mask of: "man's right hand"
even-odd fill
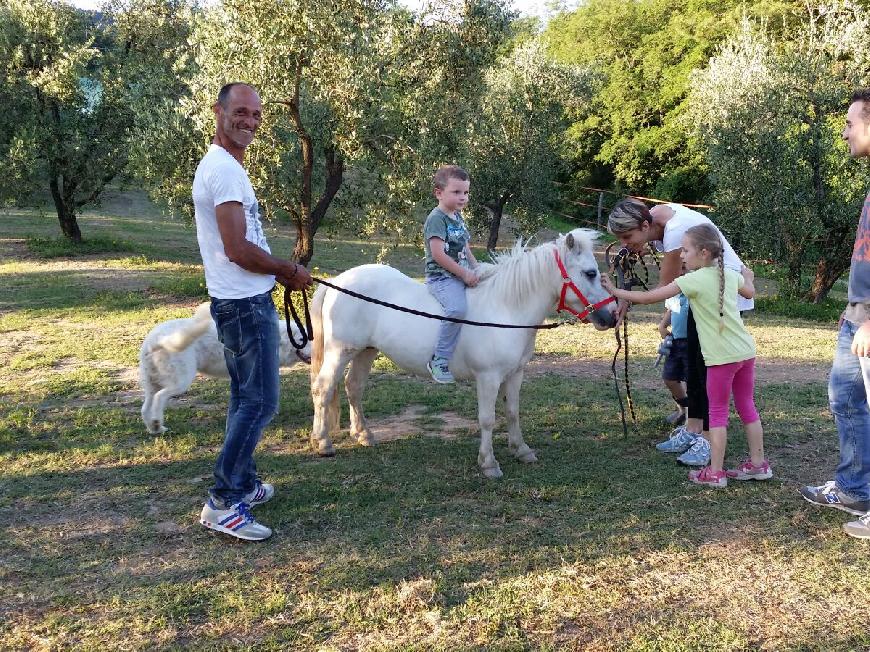
[[[287,262],[286,269],[282,269],[280,273],[276,274],[276,280],[290,290],[300,290],[311,285],[312,281],[311,275],[305,267],[297,263]]]

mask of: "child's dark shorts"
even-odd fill
[[[688,358],[688,340],[685,338],[673,339],[670,353],[665,359],[663,367],[662,376],[663,380],[680,381],[684,382],[687,380]]]

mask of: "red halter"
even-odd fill
[[[574,315],[579,321],[588,322],[588,314],[597,310],[611,302],[615,301],[615,296],[609,296],[603,300],[593,304],[586,298],[576,285],[568,274],[564,265],[560,257],[557,249],[553,249],[558,268],[562,276],[563,282],[560,298],[557,311],[565,311]],[[565,300],[569,287],[585,307],[582,312],[577,312],[566,304]]]

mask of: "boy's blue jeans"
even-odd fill
[[[215,484],[209,492],[218,507],[228,507],[238,502],[254,489],[257,477],[253,453],[263,431],[277,411],[279,394],[279,328],[277,315],[270,292],[241,299],[211,299],[211,313],[216,323],[219,340],[223,343],[225,358],[230,377],[230,395],[224,442],[214,470]]]
[[[430,292],[439,302],[444,310],[446,316],[462,319],[466,316],[467,306],[464,282],[454,276],[446,276],[430,277],[426,278],[426,285]],[[448,360],[452,358],[458,339],[462,325],[453,322],[441,321],[437,344],[434,355]]]
[[[859,500],[870,500],[870,410],[868,406],[868,389],[870,385],[870,358],[856,356],[851,351],[852,342],[859,327],[845,319],[839,333],[836,351],[829,381],[829,403],[838,429],[840,448],[840,462],[836,471],[835,480],[838,487],[850,497]]]

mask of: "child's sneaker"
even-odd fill
[[[723,488],[727,487],[727,477],[725,471],[713,472],[709,466],[706,466],[701,469],[688,472],[689,479],[696,484],[708,486],[716,488]]]
[[[677,458],[678,463],[688,466],[705,466],[709,464],[711,451],[709,442],[702,436],[698,435],[695,440],[687,451]]]
[[[843,527],[846,533],[850,536],[863,539],[870,539],[870,512],[860,517],[858,520],[845,523]]]
[[[870,500],[860,500],[850,497],[837,487],[836,482],[832,480],[820,486],[805,486],[799,490],[804,499],[814,504],[831,507],[856,515],[861,516],[870,511]]]
[[[454,383],[455,379],[448,367],[449,362],[445,357],[433,356],[431,360],[427,363],[427,367],[434,381],[441,384],[447,384]]]
[[[670,453],[682,453],[688,450],[697,439],[698,435],[689,431],[685,427],[681,426],[673,430],[669,439],[656,445],[656,449],[661,452]]]
[[[206,527],[244,540],[257,541],[265,539],[272,535],[272,530],[256,521],[250,511],[250,506],[244,502],[240,502],[233,505],[228,509],[219,509],[210,498],[203,507],[200,518],[200,523]]]
[[[773,474],[767,459],[760,464],[756,466],[749,460],[747,460],[735,469],[730,469],[726,471],[726,475],[729,479],[742,480],[764,480],[772,478]]]
[[[275,491],[273,485],[269,483],[264,483],[258,478],[256,481],[255,488],[243,498],[243,503],[244,502],[253,507],[254,506],[268,502],[274,495]]]

